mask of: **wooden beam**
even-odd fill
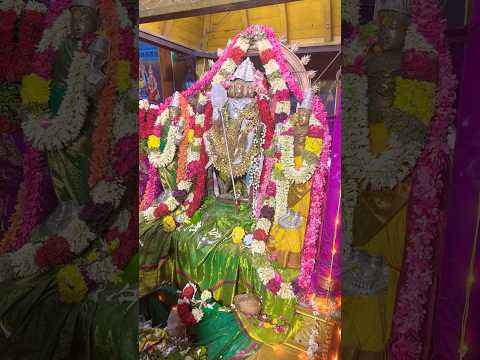
[[[211,23],[212,19],[210,14],[207,14],[203,16],[203,28],[201,41],[200,45],[200,49],[206,51],[208,48],[208,35],[210,31],[211,27]]]
[[[140,29],[139,34],[139,39],[150,44],[163,47],[182,53],[204,58],[217,59],[218,57],[216,52],[210,52],[202,50],[193,49],[173,42],[169,40],[146,31]],[[341,44],[327,44],[329,45],[309,46],[300,47],[295,53],[300,54],[325,53],[328,52],[336,53],[341,50]],[[248,50],[248,56],[258,56],[258,51]]]
[[[164,26],[162,35],[167,38],[169,38],[170,37],[172,28],[174,23],[173,20],[168,20],[165,22],[165,26]]]
[[[141,2],[140,7],[139,22],[142,23],[181,18],[186,17],[199,16],[216,13],[240,10],[257,7],[272,5],[289,2],[299,1],[301,0],[254,0],[222,1],[203,1],[206,5],[194,7],[195,5],[191,3],[183,6],[178,4],[173,7],[167,8],[157,1],[150,1],[153,5],[148,8],[149,2],[143,1]]]
[[[286,4],[284,3],[278,5],[278,8],[280,16],[280,25],[282,34],[284,35],[287,42],[287,44],[289,40],[288,31],[288,18]]]
[[[172,95],[174,90],[173,72],[171,60],[170,50],[163,47],[159,47],[159,55],[160,73],[162,94],[164,99]]]
[[[213,59],[217,59],[217,53],[210,52],[194,49],[178,44],[167,39],[143,30],[139,30],[139,40],[143,41],[156,46],[167,48],[174,51],[181,53],[198,57]]]
[[[243,9],[245,10],[241,10],[241,14],[242,20],[243,28],[247,28],[249,26],[248,9]]]

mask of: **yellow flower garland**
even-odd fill
[[[307,136],[305,139],[305,150],[310,152],[318,156],[321,152],[322,148],[322,139],[318,138],[315,138]]]
[[[176,228],[176,223],[173,217],[169,215],[163,218],[163,230],[166,232],[173,232]]]
[[[234,243],[239,244],[243,239],[245,235],[245,231],[242,227],[238,226],[232,230],[232,239]]]
[[[82,301],[85,297],[88,291],[88,289],[79,268],[75,265],[65,265],[57,274],[57,281],[60,298],[62,302],[67,303],[78,303]]]
[[[158,136],[154,135],[150,135],[148,138],[147,142],[148,148],[155,149],[160,147],[160,139]]]
[[[122,93],[129,89],[130,85],[130,62],[126,60],[120,60],[117,64],[116,75],[117,89],[119,93]]]
[[[435,83],[431,82],[414,80],[397,77],[396,80],[396,88],[395,93],[394,106],[400,110],[412,115],[419,119],[425,123],[428,124],[434,113],[435,87]]]
[[[50,80],[47,80],[40,76],[32,73],[23,77],[22,81],[22,85],[20,93],[22,100],[22,104],[30,104],[34,103],[41,104],[46,104],[49,99],[49,92]]]

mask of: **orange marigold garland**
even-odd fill
[[[188,110],[188,103],[184,96],[180,96],[180,104],[181,116],[184,120],[184,133],[185,135],[182,140],[180,144],[179,151],[178,163],[177,176],[177,183],[185,179],[186,168],[187,156],[187,152],[189,141],[187,134],[192,128],[190,118],[191,117]]]
[[[114,3],[110,1],[100,1],[99,6],[100,18],[103,19],[103,28],[110,43],[110,55],[106,69],[106,81],[101,93],[96,119],[96,126],[92,136],[93,149],[90,161],[90,168],[89,185],[92,188],[109,174],[109,159],[112,136],[113,115],[112,110],[114,106],[114,102],[117,88],[116,80],[117,66],[119,59],[119,19],[114,7]]]

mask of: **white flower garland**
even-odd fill
[[[94,203],[99,204],[112,203],[116,207],[117,207],[126,189],[119,180],[108,181],[102,180],[91,190],[90,194]]]
[[[115,0],[115,4],[116,12],[118,17],[120,28],[125,29],[125,28],[129,28],[133,25],[132,24],[128,16],[128,14],[127,10],[122,4],[119,0]]]
[[[280,135],[280,146],[282,155],[281,162],[284,167],[284,174],[286,178],[295,184],[302,184],[308,181],[312,176],[318,164],[318,157],[316,157],[316,161],[309,161],[303,157],[302,165],[298,170],[295,166],[294,159],[294,137],[289,135]]]
[[[260,241],[253,239],[251,245],[251,251],[253,255],[257,254],[261,255],[264,255],[266,252],[266,246],[264,241]]]
[[[5,11],[14,10],[18,16],[21,12],[25,5],[24,1],[20,0],[2,0],[2,2],[0,2],[0,11]]]
[[[437,52],[431,44],[426,40],[424,36],[419,33],[416,29],[416,24],[412,23],[408,27],[405,38],[404,49],[402,50],[414,49],[420,51],[431,52],[436,54]]]
[[[58,234],[65,238],[69,245],[70,251],[74,254],[81,254],[89,245],[96,237],[94,233],[90,229],[86,223],[78,218],[76,215],[71,222]]]
[[[142,212],[142,217],[144,221],[149,222],[154,220],[155,219],[154,210],[155,212],[155,207],[150,207],[148,208]]]
[[[172,123],[169,128],[166,145],[163,152],[157,151],[153,151],[149,153],[148,157],[151,164],[158,168],[162,168],[166,166],[172,162],[174,158],[176,150],[176,146],[175,142],[178,130],[177,126]]]
[[[198,324],[201,321],[204,315],[203,311],[198,308],[193,308],[192,310],[192,314]]]
[[[280,289],[278,293],[278,296],[283,299],[291,299],[295,298],[295,294],[294,294],[292,286],[290,283],[282,282],[280,286]]]
[[[226,81],[229,77],[235,70],[237,66],[234,61],[230,58],[226,59],[220,68],[219,72],[213,77],[212,82],[213,83],[221,83],[222,81]],[[221,72],[225,73],[226,74],[221,74]]]
[[[278,224],[279,219],[286,214],[288,206],[288,194],[290,186],[290,182],[287,180],[276,180],[276,196],[274,200],[275,204],[274,206],[275,210],[274,219],[274,224]]]
[[[258,267],[257,270],[258,275],[263,284],[267,284],[269,281],[275,277],[275,272],[273,268],[271,267]]]
[[[85,79],[89,64],[89,55],[79,52],[75,52],[67,80],[67,90],[57,115],[54,117],[49,117],[48,113],[36,114],[29,113],[22,125],[26,137],[30,139],[35,147],[41,150],[51,150],[63,148],[78,136],[83,126],[87,110],[87,98],[85,92]]]
[[[37,273],[39,269],[35,262],[35,255],[37,251],[41,244],[34,244],[28,243],[18,250],[12,253],[6,254],[4,258],[9,263],[12,270],[10,274],[15,278],[21,278]]]
[[[87,276],[98,284],[107,283],[113,282],[114,276],[119,270],[112,262],[112,257],[106,257],[101,260],[96,261],[88,265],[87,270]]]
[[[47,11],[47,7],[43,4],[39,2],[35,1],[30,1],[26,4],[25,9],[27,11],[33,11],[41,13],[45,13]]]
[[[45,51],[51,45],[54,49],[58,50],[62,43],[67,38],[70,33],[71,16],[70,12],[67,8],[54,22],[52,26],[44,31],[44,33],[36,49],[41,52]]]
[[[359,19],[360,1],[358,0],[350,0],[352,1],[347,1],[343,3],[342,2],[341,11],[341,18],[347,22],[348,22],[355,26],[359,24]]]
[[[114,121],[112,131],[113,138],[114,140],[114,144],[123,138],[127,136],[132,135],[137,133],[137,114],[125,110],[125,102],[123,98],[122,100],[116,103],[114,110]],[[111,150],[114,151],[114,149]]]
[[[368,99],[367,95],[368,81],[367,77],[354,74],[346,74],[343,78],[344,91],[343,142],[343,149],[342,166],[344,175],[342,184],[343,208],[344,213],[342,225],[344,230],[342,241],[344,255],[349,256],[351,248],[354,210],[358,200],[359,193],[364,189],[370,186],[372,190],[392,189],[403,180],[411,171],[420,155],[423,143],[419,141],[412,141],[407,144],[402,144],[394,133],[390,134],[389,148],[376,157],[370,152],[368,118]]]

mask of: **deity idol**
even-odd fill
[[[260,312],[235,311],[239,323],[233,332],[223,334],[230,349],[235,347],[234,335],[239,325],[254,341],[272,344],[283,342],[295,327],[295,296],[292,283],[298,273],[282,269],[283,264],[298,268],[308,214],[311,180],[316,169],[323,165],[318,173],[326,177],[327,159],[319,160],[328,153],[328,142],[322,144],[328,138],[328,128],[320,100],[307,90],[304,95],[296,80],[285,67],[286,61],[280,44],[271,31],[260,26],[251,26],[232,41],[219,62],[189,89],[156,107],[140,102],[140,117],[156,119],[141,148],[146,148],[152,176],[146,188],[161,178],[163,191],[157,196],[153,186],[142,201],[140,232],[140,285],[142,294],[154,292],[165,280],[179,288],[192,281],[201,289],[210,289],[215,300],[225,306],[234,304],[237,294],[255,294],[262,302]],[[257,47],[265,70],[266,81],[246,55],[250,47]],[[302,101],[296,112],[291,113],[290,92]],[[270,259],[269,248],[287,261],[279,266]],[[211,343],[217,336],[203,339],[212,350],[217,346]],[[164,182],[166,172],[170,172],[175,181]],[[217,325],[222,316],[207,320]],[[199,100],[196,106],[191,105],[196,94]],[[208,337],[208,330],[197,335]],[[292,232],[296,237],[289,243]],[[275,242],[270,244],[271,234]]]
[[[270,247],[280,266],[287,268],[299,269],[300,265],[301,255],[310,203],[310,198],[311,178],[300,184],[292,183],[288,190],[288,210],[278,221],[271,231]],[[312,101],[313,93],[308,90],[304,99],[293,116],[294,120],[294,161],[297,168],[302,166],[304,154],[305,142],[308,132],[309,120],[312,114]]]
[[[360,151],[355,154],[345,154],[346,163],[356,165],[365,162],[361,179],[355,179],[356,174],[346,168],[342,175],[344,183],[358,185],[358,195],[354,209],[348,217],[353,216],[353,222],[348,234],[344,238],[346,251],[343,258],[342,310],[345,315],[342,334],[344,356],[348,359],[366,358],[379,359],[384,358],[384,352],[389,340],[400,272],[402,268],[407,226],[407,211],[411,185],[411,175],[424,143],[427,126],[431,116],[426,112],[421,115],[417,110],[433,102],[435,85],[434,81],[417,82],[416,88],[433,89],[430,96],[421,106],[417,103],[413,108],[405,107],[403,98],[410,96],[401,87],[413,82],[405,66],[405,42],[410,23],[409,1],[378,1],[376,9],[376,21],[378,40],[368,51],[365,57],[366,61],[367,93],[357,95],[369,98],[365,126],[369,135],[362,140],[366,144],[368,160],[359,157]],[[347,123],[354,115],[343,113]],[[425,94],[415,96],[422,99]]]
[[[34,72],[24,77],[21,90],[26,94],[36,94],[44,92],[49,96],[29,98],[24,95],[20,115],[29,153],[34,155],[33,160],[47,166],[56,198],[56,207],[50,210],[46,219],[29,218],[25,209],[20,223],[23,229],[32,226],[31,232],[20,241],[21,230],[15,229],[15,217],[8,231],[15,235],[0,257],[0,291],[4,295],[0,307],[0,323],[4,338],[9,347],[26,349],[30,353],[25,357],[42,359],[59,358],[75,358],[136,356],[136,338],[126,330],[125,321],[135,322],[138,316],[134,306],[129,307],[137,298],[120,277],[135,248],[130,242],[130,253],[118,252],[130,238],[136,241],[136,222],[124,204],[130,195],[127,190],[129,181],[136,181],[136,171],[122,158],[123,167],[118,167],[118,145],[135,136],[134,115],[126,109],[126,102],[136,99],[139,94],[128,90],[131,79],[127,76],[127,87],[112,86],[111,53],[117,53],[118,58],[128,62],[105,38],[97,34],[111,25],[101,21],[98,15],[100,5],[94,0],[74,0],[64,8],[52,9],[53,13],[60,10],[60,14],[44,32],[35,57],[42,67],[34,67]],[[109,124],[114,131],[101,130],[102,140],[98,139],[98,132],[114,109],[106,108],[105,95],[109,97],[117,113]],[[112,336],[112,321],[122,334],[118,333],[109,339],[112,348],[103,348],[78,340],[95,338],[99,343]],[[102,144],[108,149],[104,154],[111,167],[101,175],[105,168],[98,169],[102,159],[94,158]],[[122,239],[117,238],[112,246],[107,246],[106,233],[114,228],[122,233]],[[41,192],[26,204],[25,208],[42,206]],[[97,293],[95,302],[87,297],[100,287],[106,292]],[[122,124],[123,130],[119,132],[118,113],[122,113]],[[30,179],[25,178],[22,186],[27,192]],[[124,284],[125,292],[115,288],[120,283]],[[117,296],[122,296],[129,301],[121,304]],[[113,308],[120,316],[110,316]],[[129,232],[123,225],[130,220]],[[46,52],[53,55],[46,60],[44,56]],[[57,46],[52,46],[52,33]],[[53,2],[52,7],[65,4]],[[114,90],[106,94],[105,87]],[[31,79],[35,79],[32,90]]]
[[[249,57],[239,66],[234,74],[227,93],[228,97],[223,108],[214,108],[213,126],[205,136],[207,153],[215,170],[211,169],[210,172],[213,184],[214,195],[233,198],[237,194],[241,200],[248,200],[249,194],[249,185],[244,177],[249,169],[253,168],[254,160],[258,160],[261,150],[260,142],[262,129],[262,124],[259,118],[260,116],[255,97],[255,88],[256,72]]]

